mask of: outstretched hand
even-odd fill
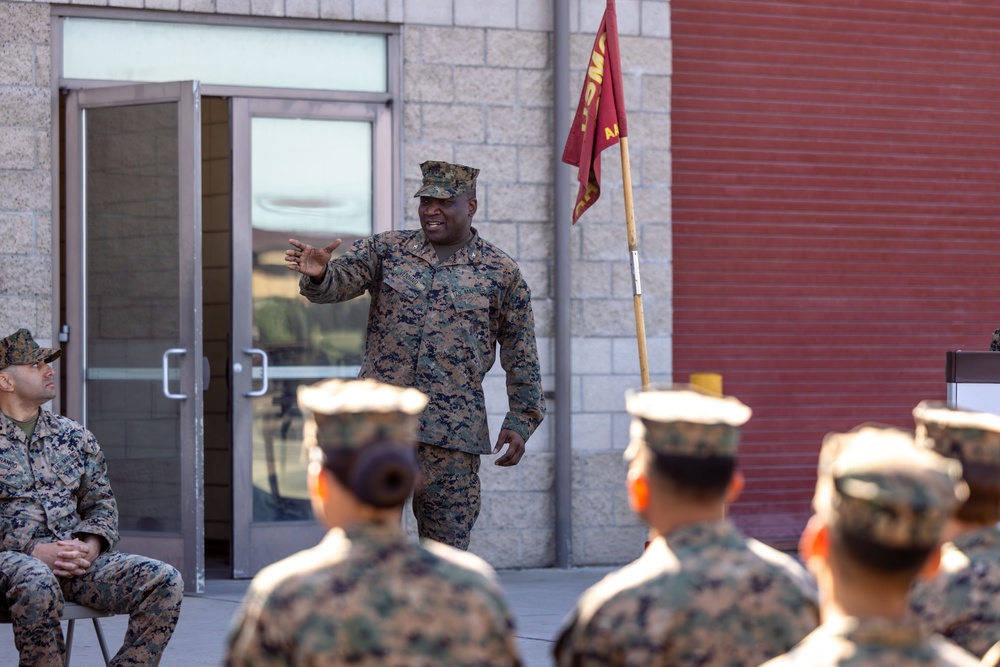
[[[331,259],[333,251],[341,245],[341,239],[337,239],[324,248],[317,248],[294,239],[288,239],[293,248],[286,250],[285,260],[288,264],[287,268],[308,276],[318,283],[325,276],[327,264]]]
[[[509,429],[502,429],[498,436],[497,442],[492,453],[496,454],[501,451],[504,445],[508,445],[507,451],[499,458],[494,463],[499,466],[513,466],[517,464],[525,452],[525,440],[516,432]]]

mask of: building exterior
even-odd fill
[[[557,395],[555,224],[556,196],[577,191],[566,170],[557,179],[556,81],[567,80],[565,119],[571,118],[605,1],[568,0],[568,21],[556,24],[556,0],[103,0],[64,4],[0,1],[0,332],[28,326],[42,344],[61,345],[59,410],[86,423],[101,440],[122,506],[124,546],[169,559],[197,590],[208,562],[219,575],[242,577],[319,537],[305,501],[295,386],[357,371],[366,307],[364,299],[334,307],[305,304],[281,258],[290,235],[316,244],[418,225],[413,199],[422,160],[443,159],[481,167],[477,229],[518,261],[531,285],[550,412],[516,469],[483,465],[484,508],[470,548],[501,568],[557,565],[557,450],[571,452],[570,565],[618,564],[639,555],[646,532],[626,506],[622,452],[629,434],[623,391],[640,383],[618,151],[604,152],[602,197],[570,231],[569,397]],[[822,435],[873,420],[907,427],[917,401],[944,397],[944,356],[949,349],[985,350],[998,319],[991,288],[1000,278],[996,216],[999,10],[989,4],[882,0],[844,5],[783,0],[617,0],[650,372],[654,381],[686,381],[691,372],[721,372],[725,389],[754,408],[740,457],[749,485],[731,515],[749,533],[780,546],[792,546],[808,513]],[[505,410],[502,370],[495,368],[486,383],[494,435]],[[556,44],[563,29],[569,32],[569,72],[559,72]],[[569,431],[555,433],[558,402],[569,403]]]
[[[289,236],[324,244],[417,224],[413,199],[422,160],[441,159],[481,167],[477,229],[518,261],[532,287],[546,390],[554,389],[553,200],[557,186],[576,192],[574,183],[556,183],[555,159],[565,138],[554,133],[554,11],[551,3],[526,0],[129,0],[59,4],[0,1],[0,331],[29,327],[42,344],[61,345],[59,411],[85,422],[102,443],[122,509],[123,546],[178,563],[193,590],[204,582],[206,556],[229,576],[249,577],[265,563],[317,540],[305,495],[294,387],[303,382],[356,372],[366,310],[364,300],[334,307],[306,305],[281,259]],[[629,432],[623,391],[640,383],[622,205],[620,158],[608,150],[604,157],[604,194],[571,231],[571,394],[548,401],[570,400],[572,459],[572,565],[622,563],[638,555],[646,532],[626,507],[622,453]],[[670,3],[662,0],[622,0],[618,9],[650,368],[654,381],[672,378],[671,321]],[[484,509],[470,547],[498,567],[537,567],[555,564],[555,432],[550,418],[528,443],[528,454],[514,470],[483,465]],[[605,2],[569,0],[570,100],[575,103]],[[505,410],[502,370],[494,368],[487,386],[494,435]]]
[[[859,3],[674,0],[671,4],[673,27],[673,370],[677,380],[696,370],[723,373],[726,389],[755,409],[744,430],[741,462],[747,476],[747,489],[731,513],[742,528],[775,545],[792,546],[808,517],[819,443],[827,432],[841,432],[865,421],[913,428],[912,409],[920,400],[946,398],[945,357],[952,350],[989,351],[991,334],[1000,324],[994,288],[1000,278],[1000,238],[996,216],[1000,133],[1000,49],[995,38],[1000,9],[995,3],[931,3],[906,0],[869,0]]]

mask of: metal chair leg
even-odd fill
[[[65,641],[65,656],[64,667],[69,667],[70,665],[72,647],[75,627],[75,619],[71,619],[67,621],[68,625]]]
[[[110,667],[110,657],[100,623],[98,618],[93,618],[94,629],[97,636],[102,655],[104,659],[106,667]]]

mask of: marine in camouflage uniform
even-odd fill
[[[357,241],[343,256],[330,258],[339,241],[322,250],[294,241],[286,256],[291,269],[301,272],[300,293],[315,303],[343,302],[369,292],[371,296],[365,352],[359,376],[419,389],[431,398],[421,421],[418,453],[424,475],[414,495],[413,507],[420,535],[466,550],[481,506],[479,476],[480,455],[492,453],[482,382],[494,362],[498,343],[501,366],[505,370],[509,406],[493,454],[509,443],[509,450],[495,462],[499,465],[516,465],[527,441],[541,421],[545,413],[529,289],[514,260],[478,235],[470,223],[476,210],[475,187],[478,169],[441,162],[422,163],[424,181],[418,192],[421,230],[391,231]],[[322,260],[314,277],[308,260],[318,257]]]
[[[816,591],[805,570],[788,556],[743,535],[724,517],[726,497],[733,497],[743,481],[734,468],[739,429],[752,412],[735,398],[721,398],[688,387],[652,388],[627,396],[627,407],[633,418],[627,458],[631,459],[628,486],[632,505],[658,535],[639,559],[608,576],[582,595],[559,635],[555,649],[556,664],[564,667],[697,665],[702,666],[754,666],[792,647],[818,624]]]
[[[940,454],[960,461],[970,494],[946,529],[949,540],[943,545],[941,565],[936,578],[918,581],[914,588],[911,607],[933,629],[977,656],[982,656],[1000,637],[1000,530],[996,527],[1000,518],[1000,416],[952,409],[940,402],[925,401],[914,409],[918,437]]]
[[[828,434],[821,451],[813,515],[804,531],[800,545],[801,555],[819,582],[823,624],[789,652],[766,663],[766,667],[821,666],[881,667],[885,665],[912,667],[939,665],[962,667],[977,665],[976,658],[947,639],[930,633],[907,609],[909,586],[933,555],[943,526],[966,493],[959,465],[916,445],[912,433],[893,428],[864,425],[851,432]]]
[[[130,617],[123,645],[111,662],[115,665],[157,665],[176,624],[183,595],[183,583],[179,573],[171,566],[155,560],[112,550],[118,539],[118,508],[106,474],[105,459],[93,434],[74,421],[39,408],[56,395],[50,363],[60,356],[59,350],[39,347],[25,328],[0,341],[0,578],[0,595],[12,615],[14,636],[22,667],[62,666],[66,650],[59,620],[65,600]]]
[[[428,400],[423,393],[367,380],[333,380],[299,389],[299,402],[307,419],[304,444],[310,452],[309,488],[316,514],[331,529],[320,544],[261,570],[252,583],[229,634],[228,666],[349,665],[362,667],[503,666],[520,665],[511,613],[492,569],[478,557],[441,544],[411,542],[402,531],[399,517],[417,471],[414,450],[419,413]]]

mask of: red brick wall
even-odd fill
[[[747,490],[731,512],[743,529],[772,543],[791,544],[808,516],[818,448],[824,434],[872,420],[912,428],[911,407],[924,398],[945,398],[944,354],[951,349],[988,350],[992,331],[1000,325],[1000,229],[997,225],[1000,182],[1000,3],[866,0],[848,2],[729,0],[672,0],[674,54],[672,107],[675,381],[685,381],[691,372],[722,372],[726,390],[755,409],[745,430],[740,462],[748,476]]]

